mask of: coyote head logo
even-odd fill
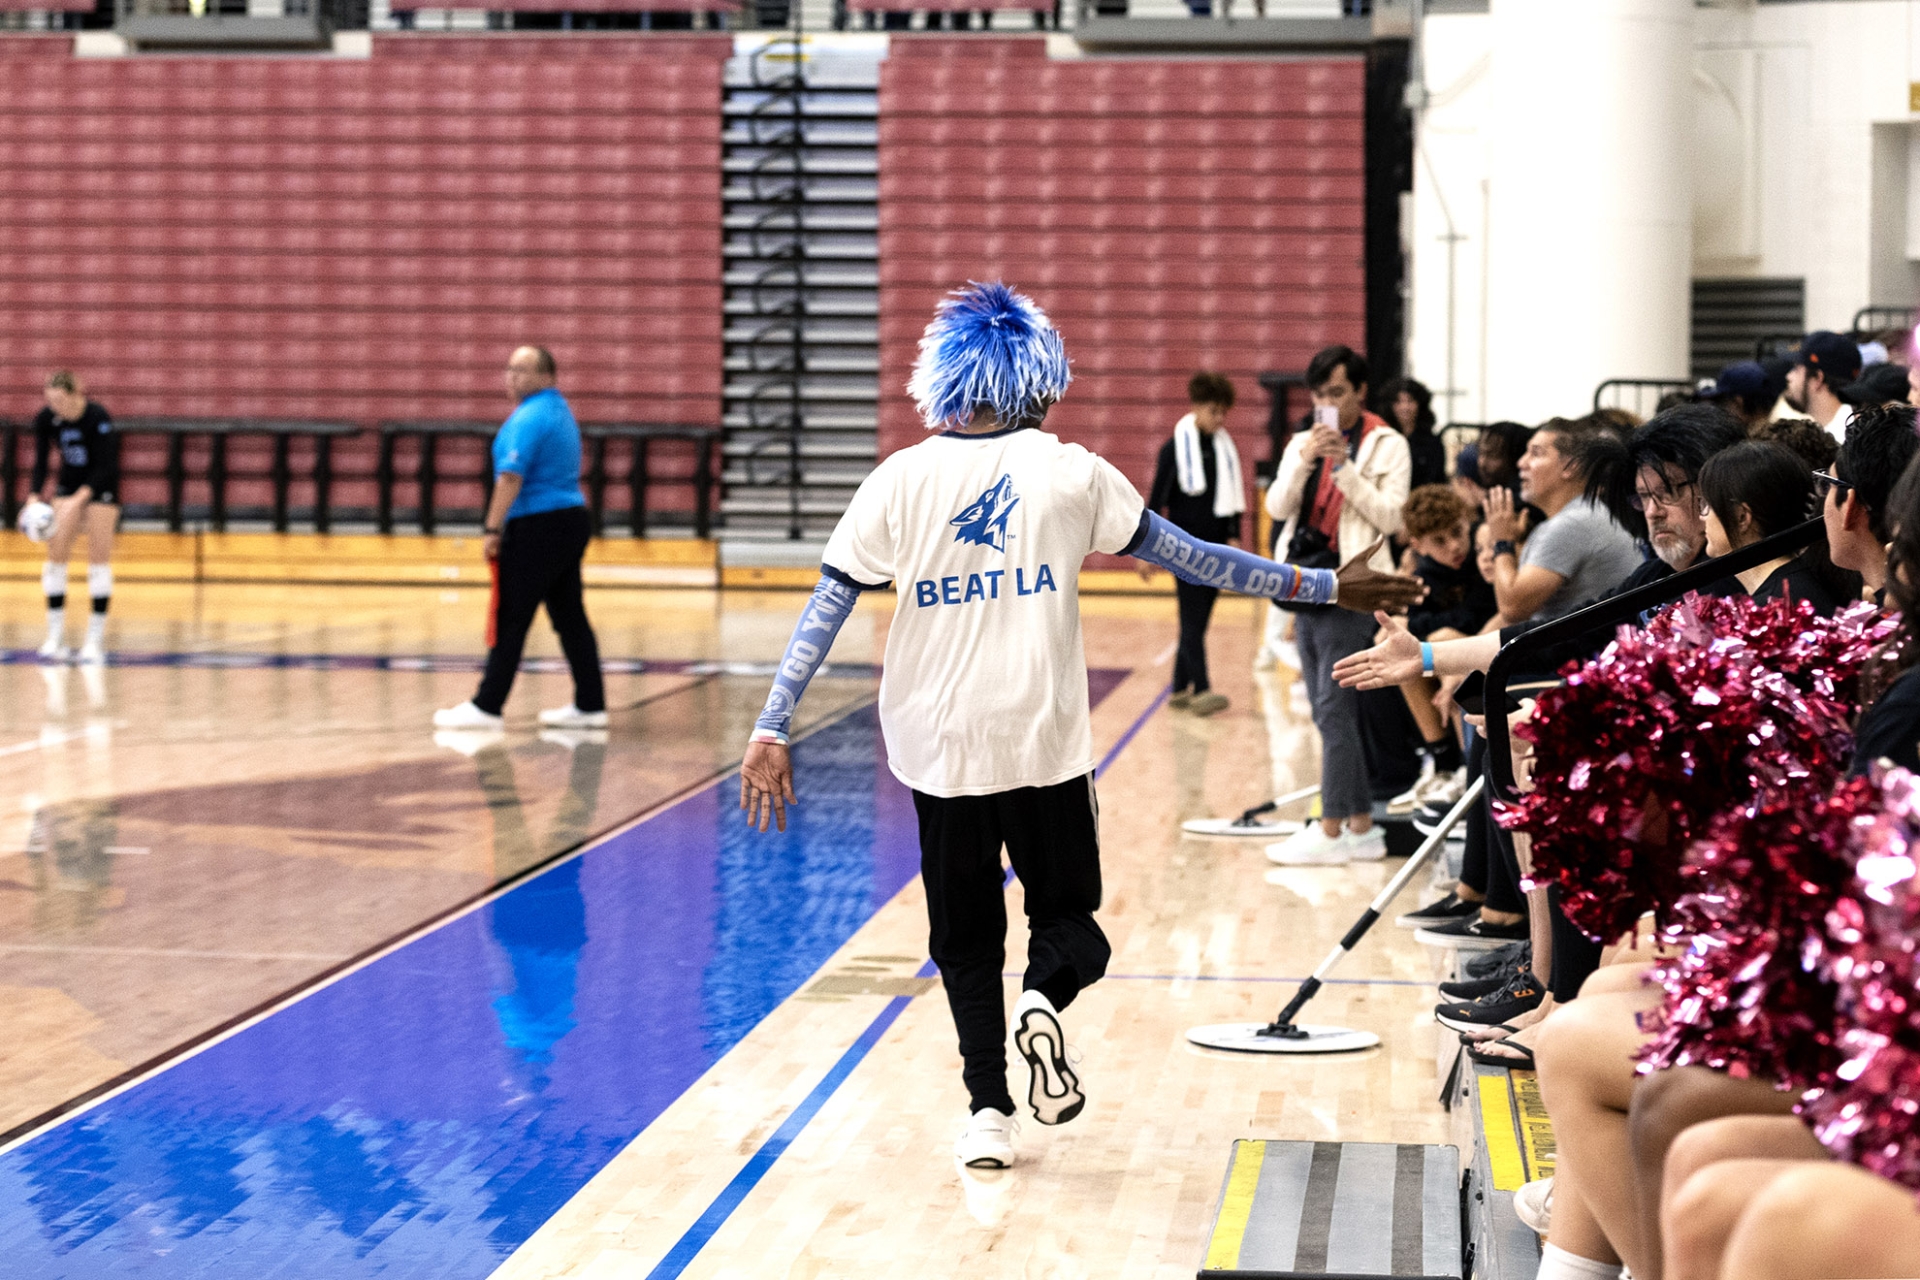
[[[989,546],[1003,553],[1006,549],[1007,523],[1011,512],[1020,500],[1012,489],[1010,474],[1004,475],[949,523],[957,529],[955,542]]]

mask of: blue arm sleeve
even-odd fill
[[[774,683],[751,736],[754,741],[787,743],[792,714],[812,677],[823,662],[845,620],[849,617],[858,598],[859,585],[825,570],[789,642],[775,676]]]
[[[1334,604],[1338,584],[1333,570],[1305,569],[1280,563],[1231,547],[1202,540],[1177,528],[1155,512],[1146,511],[1133,543],[1123,553],[1163,568],[1190,582],[1276,600],[1306,604]]]

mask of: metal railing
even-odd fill
[[[1624,410],[1642,419],[1650,417],[1658,410],[1659,402],[1670,393],[1692,394],[1699,385],[1692,379],[1617,378],[1604,381],[1594,391],[1592,406],[1595,413],[1604,409]]]
[[[275,531],[288,532],[291,522],[290,489],[297,480],[312,480],[315,497],[310,517],[316,532],[326,533],[330,526],[334,441],[359,433],[358,425],[340,422],[266,419],[208,419],[173,417],[115,417],[114,429],[124,440],[145,435],[166,437],[165,461],[157,471],[141,467],[137,456],[130,459],[122,443],[121,479],[161,479],[166,485],[166,500],[160,510],[170,531],[180,532],[186,524],[186,485],[203,480],[208,490],[208,522],[215,531],[224,531],[229,521],[229,486],[234,481],[266,480],[272,485],[271,521]],[[10,526],[21,503],[19,446],[29,427],[12,422],[0,424],[0,513]],[[246,436],[269,438],[273,445],[266,470],[240,469],[230,463],[229,441]],[[313,443],[312,474],[295,475],[291,447],[297,438]],[[189,471],[186,456],[190,439],[204,436],[208,451],[204,474]]]
[[[647,494],[655,484],[671,482],[686,483],[694,489],[694,533],[703,540],[712,534],[713,449],[722,434],[718,428],[691,424],[582,424],[581,428],[586,464],[583,485],[595,534],[603,533],[606,526],[605,494],[615,478],[609,467],[609,445],[615,441],[627,442],[627,468],[620,481],[627,485],[630,497],[628,524],[631,537],[645,537],[648,529]],[[393,533],[396,523],[395,489],[410,482],[416,490],[415,522],[422,534],[433,534],[441,522],[439,488],[445,482],[479,483],[482,495],[482,513],[491,500],[494,483],[490,444],[500,428],[497,423],[477,421],[417,420],[379,423],[380,443],[374,478],[376,487],[376,526],[381,533]],[[651,467],[651,444],[660,440],[686,441],[694,447],[694,470],[689,477],[656,478]],[[481,442],[481,466],[465,475],[450,474],[441,466],[441,443],[452,438]],[[397,463],[398,443],[408,438],[418,442],[412,475],[401,477]]]

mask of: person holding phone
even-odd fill
[[[1290,439],[1265,502],[1270,517],[1284,524],[1278,541],[1287,561],[1306,567],[1330,567],[1378,543],[1373,565],[1384,572],[1393,566],[1383,540],[1399,532],[1411,484],[1411,458],[1406,438],[1366,408],[1368,368],[1365,358],[1342,344],[1322,349],[1310,362],[1306,378],[1315,406],[1313,426]],[[1371,790],[1362,746],[1359,696],[1333,679],[1334,663],[1373,644],[1374,621],[1343,610],[1298,609],[1295,638],[1315,724],[1321,734],[1321,821],[1268,848],[1268,858],[1283,865],[1333,865],[1385,857],[1385,842],[1371,819]]]

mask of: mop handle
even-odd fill
[[[1384,887],[1342,939],[1307,979],[1271,1025],[1271,1029],[1291,1029],[1294,1017],[1321,988],[1323,981],[1351,951],[1412,878],[1444,843],[1446,837],[1480,799],[1485,789],[1485,778],[1476,779],[1402,868]]]

